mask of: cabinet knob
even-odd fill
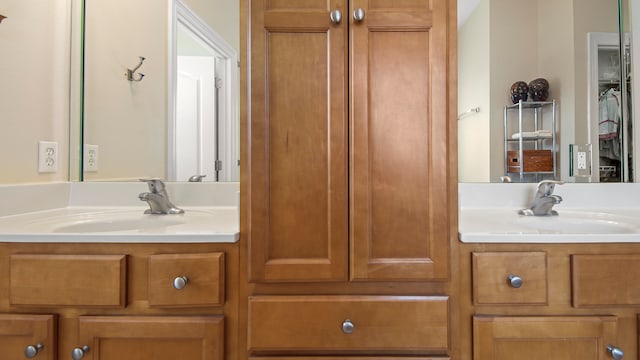
[[[607,349],[608,351],[611,355],[613,359],[618,360],[622,359],[624,355],[624,353],[621,349],[616,347],[612,345],[607,345]]]
[[[181,290],[185,288],[188,282],[188,278],[185,276],[179,276],[174,279],[173,284],[174,288],[178,290]]]
[[[336,9],[337,10],[333,10],[330,14],[330,17],[331,21],[335,24],[340,24],[342,19],[342,14],[340,10]]]
[[[354,10],[353,16],[355,21],[358,22],[360,22],[364,20],[365,16],[365,10],[361,8],[356,8],[358,9]]]
[[[346,319],[342,324],[342,329],[345,334],[350,334],[354,332],[355,328],[355,327],[352,321],[348,319]]]
[[[510,286],[514,288],[520,288],[523,284],[523,279],[519,276],[511,274],[512,275],[509,275],[507,279]]]
[[[42,350],[44,346],[42,343],[39,343],[35,345],[29,345],[25,347],[24,354],[26,358],[33,358]]]
[[[72,352],[72,359],[75,360],[79,360],[83,358],[86,352],[87,353],[89,350],[89,346],[87,345],[85,345],[80,348],[81,347],[74,348]]]

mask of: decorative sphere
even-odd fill
[[[529,87],[526,82],[522,81],[517,81],[512,85],[510,90],[512,103],[517,104],[521,99],[523,102],[527,100],[529,89]]]
[[[531,95],[533,101],[547,101],[549,94],[549,84],[547,80],[543,78],[539,78],[532,80],[529,84],[529,91]]]

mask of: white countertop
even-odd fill
[[[144,214],[149,205],[138,199],[138,193],[146,191],[146,183],[67,183],[0,186],[0,196],[3,200],[3,207],[0,211],[0,242],[41,242],[152,243],[233,243],[239,241],[239,226],[238,183],[217,184],[213,183],[186,183],[166,184],[173,203],[184,210],[184,214],[162,215]]]
[[[521,216],[517,211],[528,206],[535,193],[536,184],[512,184],[459,184],[459,238],[461,242],[478,243],[631,243],[640,242],[640,184],[567,184],[556,186],[554,193],[563,197],[563,202],[553,207],[558,212],[559,216]]]

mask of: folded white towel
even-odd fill
[[[512,139],[518,139],[522,136],[524,138],[551,138],[553,134],[552,134],[551,130],[539,130],[530,132],[515,133],[512,135]]]

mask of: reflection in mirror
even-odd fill
[[[218,1],[184,0],[188,7],[179,0],[162,1],[152,0],[115,0],[109,1],[85,0],[83,105],[82,150],[83,180],[134,180],[153,177],[176,181],[186,181],[191,175],[206,175],[202,181],[238,181],[238,103],[239,97],[237,60],[239,11],[237,1],[233,0]],[[191,70],[184,70],[184,65],[198,61],[211,64],[210,74],[196,74]],[[125,74],[139,63],[139,57],[146,58],[136,72],[145,74],[141,81],[128,81]],[[186,109],[191,113],[183,114],[182,109]],[[198,10],[198,15],[188,9]]]
[[[600,122],[600,108],[589,105],[593,97],[599,97],[605,89],[589,86],[590,81],[598,83],[598,79],[591,79],[591,68],[594,58],[589,56],[589,33],[607,33],[619,38],[629,37],[619,35],[618,1],[585,0],[578,2],[570,0],[458,0],[459,11],[458,40],[458,78],[459,178],[461,182],[501,181],[509,167],[508,150],[517,150],[522,143],[525,150],[551,150],[557,157],[557,178],[568,182],[607,181],[599,177],[601,159],[597,150],[585,154],[592,171],[588,175],[584,169],[577,170],[576,156],[570,152],[571,145],[588,145],[599,149],[597,126]],[[537,78],[546,78],[550,85],[548,101],[556,101],[556,128],[545,123],[551,117],[545,114],[537,128],[534,114],[519,115],[516,108],[513,123],[522,118],[524,124],[521,129],[505,129],[505,108],[512,105],[509,88],[517,81],[530,82]],[[633,159],[632,135],[635,128],[631,126],[634,112],[631,99],[638,96],[629,87],[623,91],[619,129],[620,151],[627,151],[628,157],[622,156],[618,170],[633,169],[633,164],[623,159]],[[557,137],[554,147],[549,138],[526,142],[510,139],[540,130],[552,130]],[[620,0],[622,32],[632,33],[631,19],[629,0]],[[625,60],[613,64],[628,62],[631,71],[638,57],[627,56]],[[634,81],[628,73],[622,68],[617,79]],[[520,169],[509,176],[518,182]],[[521,156],[525,161],[533,155],[531,151]],[[536,176],[530,176],[524,181],[537,181]],[[632,180],[632,171],[628,170],[626,179]],[[519,161],[520,153],[516,152],[515,161]],[[480,112],[467,112],[478,107]],[[617,42],[618,58],[621,50]],[[531,103],[530,93],[527,102]]]
[[[198,18],[180,2],[176,2],[174,32],[175,56],[171,56],[170,66],[171,70],[170,78],[175,85],[170,87],[170,91],[175,90],[169,101],[170,106],[168,130],[167,161],[167,179],[171,181],[183,181],[195,179],[199,181],[239,181],[238,105],[237,70],[238,57],[234,48]]]

